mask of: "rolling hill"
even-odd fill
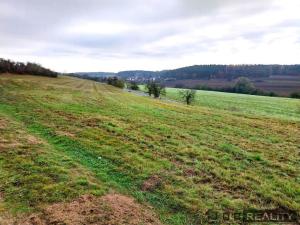
[[[187,106],[178,102],[164,101],[136,95],[107,85],[87,80],[62,76],[55,78],[7,74],[0,77],[0,222],[9,224],[16,221],[20,224],[36,220],[40,224],[58,223],[75,224],[132,224],[198,224],[203,215],[210,209],[218,211],[229,210],[282,208],[300,212],[300,158],[299,154],[300,140],[300,100],[206,92],[198,92],[197,100],[194,106]],[[168,89],[169,98],[178,99],[176,89]]]

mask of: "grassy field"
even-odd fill
[[[256,116],[263,116],[267,118],[275,118],[289,120],[300,121],[300,100],[296,99],[284,98],[273,97],[259,96],[239,94],[208,91],[197,91],[196,98],[194,104],[199,106],[206,107],[210,109],[223,110],[231,112],[233,114],[238,114],[242,115],[255,117]],[[173,88],[167,88],[167,98],[173,99],[179,101],[183,101],[180,99],[179,90],[181,89]]]
[[[163,224],[198,224],[200,215],[209,209],[220,210],[240,210],[252,208],[263,209],[279,207],[300,212],[300,122],[299,100],[273,98],[206,92],[199,92],[195,106],[186,106],[180,103],[157,100],[128,93],[107,85],[68,77],[50,78],[28,76],[0,75],[0,216],[9,213],[14,215],[37,212],[45,205],[70,200],[87,193],[101,196],[113,191],[135,198],[139,203],[151,205]],[[177,89],[167,89],[168,97],[178,99]]]

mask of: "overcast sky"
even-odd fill
[[[230,64],[259,63],[268,64],[272,63],[289,64],[300,63],[300,0],[0,0],[0,57],[21,61],[34,61],[54,70],[62,72],[87,71],[115,71],[136,69],[153,70],[169,69],[196,64]]]

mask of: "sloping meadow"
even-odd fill
[[[113,191],[133,198],[140,203],[153,207],[163,224],[194,224],[209,209],[220,211],[226,210],[261,209],[279,208],[300,211],[300,126],[298,121],[285,115],[283,117],[254,114],[248,111],[238,114],[229,110],[202,106],[185,106],[184,104],[162,101],[127,93],[107,85],[68,77],[48,78],[25,76],[0,76],[0,167],[1,171],[0,180],[0,214],[11,213],[15,215],[39,211],[45,205],[71,200],[86,194],[101,196]],[[259,98],[255,107],[260,107]],[[220,105],[224,104],[220,98]]]

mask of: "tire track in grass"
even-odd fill
[[[75,161],[86,167],[95,173],[95,175],[99,178],[104,182],[109,184],[115,188],[119,189],[123,187],[126,188],[124,190],[130,190],[134,186],[132,181],[127,177],[119,172],[117,172],[115,167],[107,160],[93,153],[88,149],[84,147],[79,143],[67,137],[58,135],[53,131],[51,129],[38,124],[34,124],[27,127],[30,131],[39,135],[43,138],[50,144],[56,148],[57,150],[62,151],[69,157]]]
[[[122,193],[133,196],[135,198],[140,202],[146,202],[155,207],[162,216],[161,218],[162,222],[169,224],[186,224],[186,222],[182,223],[181,220],[186,221],[192,221],[195,216],[187,212],[173,213],[170,209],[179,207],[170,197],[161,195],[161,194],[153,192],[144,192],[139,189],[141,185],[139,181],[134,180],[127,175],[121,172],[108,160],[91,152],[88,148],[84,147],[80,143],[65,136],[58,136],[53,130],[36,123],[28,126],[29,131],[40,136],[56,149],[65,153],[70,158],[91,171],[95,174],[96,178],[100,179],[103,183],[107,184],[108,188],[112,188]],[[195,223],[189,222],[191,225]]]
[[[19,114],[13,106],[2,104],[0,110],[6,114],[12,116],[16,119],[24,124],[28,131],[30,133],[38,136],[45,141],[61,154],[65,155],[90,171],[94,173],[95,177],[106,185],[105,190],[113,189],[121,193],[132,196],[139,202],[145,202],[153,206],[160,216],[160,218],[163,223],[175,225],[186,224],[197,224],[192,222],[197,215],[191,214],[171,199],[173,197],[156,192],[145,192],[140,189],[141,181],[135,180],[128,175],[121,172],[113,162],[94,153],[92,149],[82,146],[82,144],[68,137],[58,135],[50,128],[40,124],[30,115]]]

